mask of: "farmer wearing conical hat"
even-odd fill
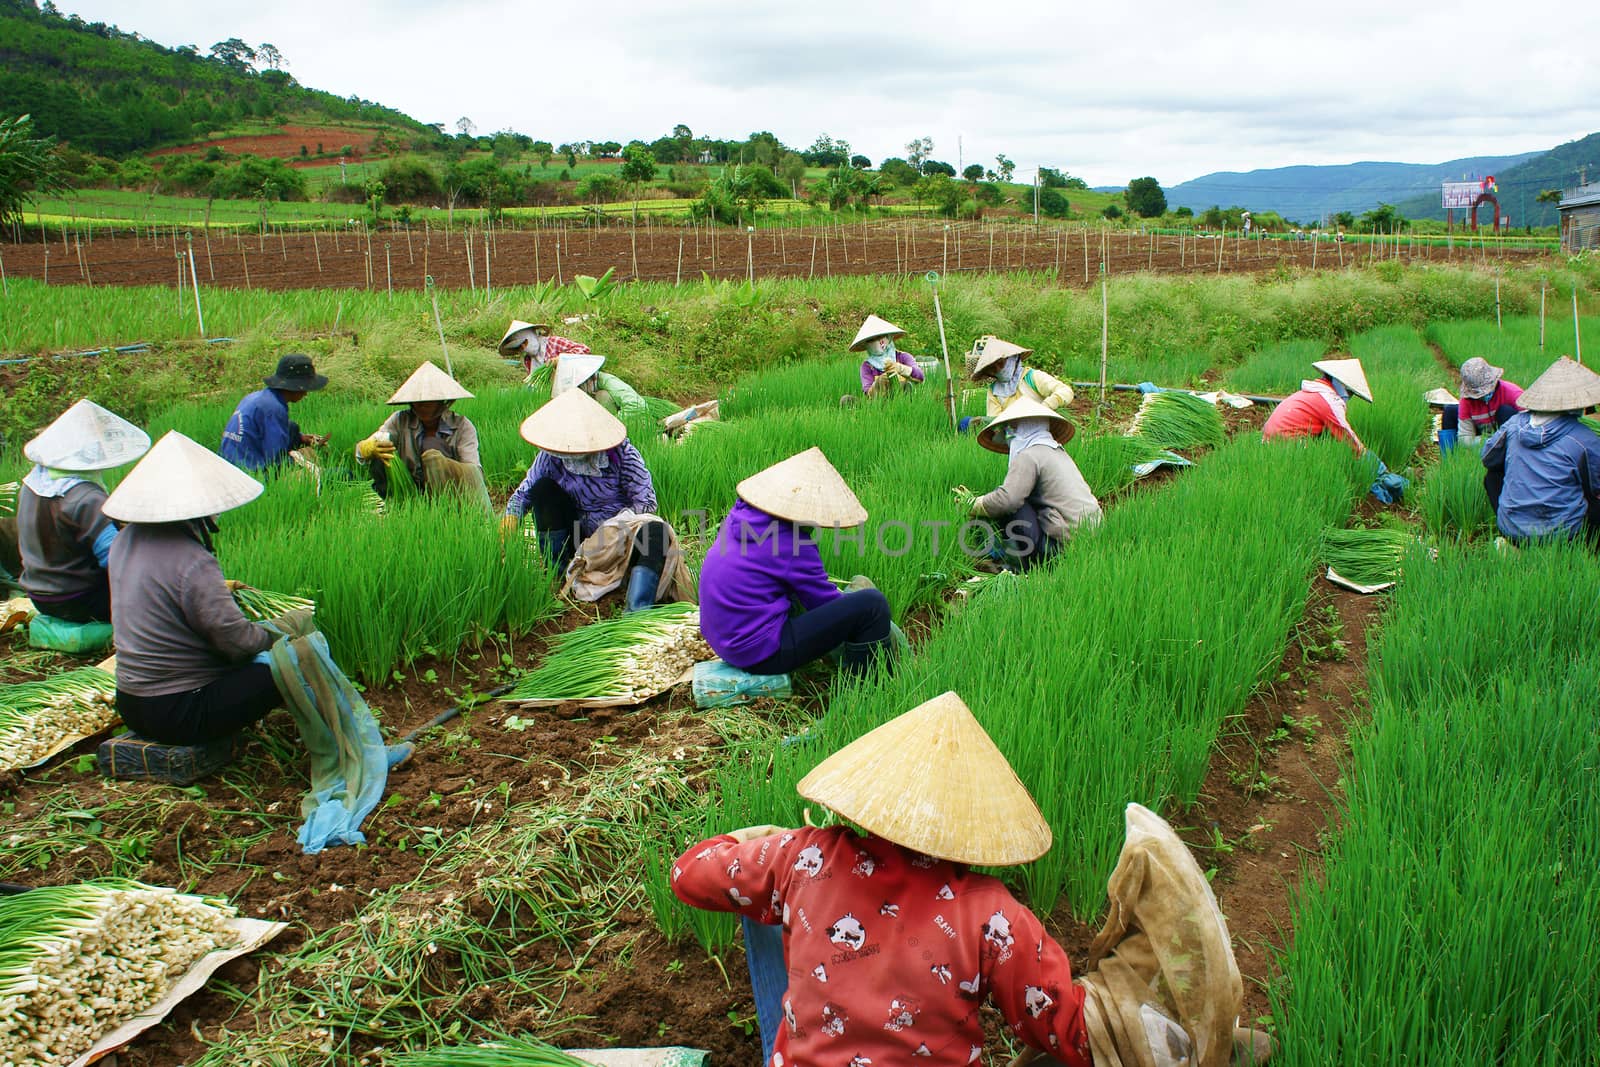
[[[163,437],[105,501],[104,513],[126,525],[113,544],[110,559],[118,712],[126,724],[143,738],[171,745],[194,745],[226,737],[257,721],[282,702],[269,667],[253,658],[270,648],[278,635],[245,617],[233,597],[211,548],[216,516],[255,499],[264,488],[258,481],[174,430]]]
[[[17,543],[21,564],[20,584],[40,613],[75,623],[111,621],[111,607],[107,568],[111,546],[118,533],[116,525],[102,510],[108,494],[103,484],[103,472],[136,460],[148,451],[151,441],[145,431],[86,398],[76,402],[23,448],[24,455],[35,464],[20,486],[17,499]]]
[[[398,456],[417,488],[433,490],[448,486],[458,487],[487,508],[491,507],[481,469],[478,434],[469,418],[451,409],[455,400],[472,398],[472,394],[431,361],[424,361],[388,401],[389,405],[406,405],[390,415],[375,433],[355,445],[357,462],[364,465],[380,460],[371,466],[375,489],[381,497],[388,498],[389,461]]]
[[[219,451],[223,458],[244,470],[255,471],[273,466],[287,458],[291,451],[304,446],[318,446],[327,442],[325,438],[304,432],[289,417],[289,406],[327,385],[328,378],[316,373],[311,357],[303,354],[288,354],[281,358],[274,374],[264,379],[265,388],[251,393],[242,399],[230,418],[223,434]]]
[[[753,979],[787,971],[757,986],[757,1008],[773,1067],[920,1063],[959,1067],[978,1061],[985,1044],[982,1004],[997,1008],[1014,1037],[1063,1064],[1224,1063],[1236,1047],[1247,1046],[1259,1064],[1271,1050],[1265,1036],[1235,1029],[1243,989],[1223,919],[1201,869],[1164,821],[1137,805],[1128,805],[1128,840],[1107,888],[1113,907],[1091,957],[1098,968],[1075,982],[1066,952],[1000,880],[971,868],[1023,865],[1050,850],[1052,829],[1007,761],[958,695],[947,692],[887,722],[823,760],[797,785],[800,796],[834,811],[850,825],[743,828],[697,843],[671,867],[671,889],[687,905],[744,916]],[[751,923],[782,927],[781,955],[753,929]]]
[[[1322,373],[1318,379],[1302,381],[1300,389],[1279,403],[1262,428],[1263,440],[1315,437],[1325,433],[1348,443],[1359,455],[1368,451],[1350,424],[1347,413],[1347,401],[1352,393],[1371,404],[1372,394],[1359,358],[1316,361],[1312,366]]]
[[[570,389],[577,388],[583,390],[612,414],[620,418],[648,417],[649,409],[644,398],[621,378],[601,369],[606,357],[586,353],[572,355],[557,364],[552,384],[552,398]]]
[[[759,674],[783,674],[839,648],[843,670],[858,675],[893,648],[890,604],[875,587],[841,593],[830,580],[813,537],[816,528],[854,528],[866,523],[867,512],[819,448],[813,447],[741,481],[736,488],[739,499],[726,517],[702,565],[700,581],[701,629],[706,641],[722,660],[744,671]],[[791,602],[797,602],[805,611],[791,618]]]
[[[853,352],[865,352],[865,357],[860,368],[860,381],[862,392],[868,396],[883,395],[895,386],[923,382],[926,375],[911,355],[896,350],[894,339],[903,336],[906,332],[874,314],[869,314],[848,349]]]
[[[567,567],[567,575],[582,599],[593,600],[625,584],[627,610],[640,610],[687,594],[688,580],[675,531],[659,514],[652,477],[623,424],[580,389],[569,389],[545,404],[521,423],[521,436],[541,451],[508,501],[501,524],[508,532],[518,528],[527,512],[532,511],[541,549],[554,567]]]
[[[1600,402],[1600,375],[1563,356],[1519,395],[1523,412],[1516,414],[1488,441],[1481,458],[1487,472],[1485,483],[1501,534],[1514,543],[1540,538],[1571,538],[1582,534],[1600,544],[1600,437],[1580,420],[1580,415]]]
[[[1026,397],[1018,397],[979,434],[979,443],[989,450],[1008,454],[1007,476],[1001,486],[981,497],[958,485],[955,490],[959,502],[972,516],[994,520],[1002,532],[1011,561],[1021,570],[1048,559],[1084,524],[1098,524],[1103,512],[1076,464],[1062,447],[1075,433],[1071,422],[1042,403]]]
[[[1032,400],[1053,411],[1058,411],[1072,402],[1075,393],[1070,385],[1041,370],[1026,366],[1023,361],[1033,351],[991,335],[984,335],[973,344],[971,379],[987,383],[986,412],[989,417],[999,415],[1015,399],[1020,397]]]
[[[530,323],[514,319],[499,343],[498,349],[502,355],[511,358],[520,358],[527,374],[546,363],[557,364],[561,356],[568,354],[589,354],[591,350],[587,345],[571,339],[551,334],[549,325],[545,323]]]

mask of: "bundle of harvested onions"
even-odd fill
[[[64,740],[91,736],[116,722],[118,718],[115,708],[115,679],[111,673],[98,667],[83,667],[44,680],[0,686],[0,771],[30,766],[58,747]]]
[[[643,701],[667,689],[695,662],[714,658],[699,632],[699,612],[694,604],[671,604],[617,616],[562,635],[551,642],[549,654],[541,666],[525,676],[504,700],[508,702],[534,701],[547,702],[592,700]]]

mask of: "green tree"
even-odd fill
[[[885,180],[899,186],[908,187],[915,185],[918,181],[920,176],[916,168],[903,158],[891,157],[883,161],[879,168],[879,172]]]
[[[952,178],[956,176],[955,168],[946,162],[930,159],[922,161],[921,170],[925,176],[942,175]]]
[[[633,215],[635,224],[637,223],[639,188],[641,184],[652,180],[656,172],[656,161],[650,150],[641,144],[631,144],[623,150],[623,163],[620,169],[621,178],[633,187]]]
[[[1354,215],[1348,211],[1342,211],[1334,214],[1331,220],[1335,227],[1345,230],[1354,230],[1356,223]]]
[[[850,157],[849,164],[852,168],[859,170],[866,170],[871,168],[871,161],[869,157],[859,154],[855,154]]]
[[[232,38],[214,44],[209,50],[212,57],[225,66],[241,73],[249,73],[253,71],[252,63],[257,59],[257,51],[238,38]]]
[[[1039,211],[1045,216],[1055,218],[1066,218],[1070,213],[1070,203],[1057,187],[1044,187],[1039,190]]]
[[[279,49],[271,43],[262,43],[255,51],[257,58],[271,70],[278,71],[288,65]]]
[[[804,179],[806,170],[806,160],[800,154],[789,152],[783,155],[777,168],[779,177],[790,184],[791,192],[795,190],[798,182]]]
[[[1542,190],[1535,196],[1536,203],[1551,203],[1558,204],[1562,198],[1562,190],[1553,188]]]
[[[68,186],[64,170],[54,152],[55,138],[37,138],[33,136],[31,116],[23,115],[13,119],[0,119],[0,229],[19,222],[23,205],[34,197],[60,191]]]
[[[1111,203],[1106,205],[1102,212],[1103,217],[1109,220],[1114,220],[1122,217],[1123,213],[1122,209],[1115,203]]]
[[[1225,217],[1219,205],[1215,204],[1205,210],[1200,217],[1200,222],[1203,227],[1210,229],[1218,229],[1222,227],[1225,221]]]
[[[541,168],[546,168],[556,152],[550,142],[541,140],[535,140],[532,145],[531,149],[535,156],[539,159]]]
[[[914,170],[920,171],[922,162],[930,156],[935,144],[930,137],[925,136],[920,138],[915,138],[906,145],[907,161]]]
[[[1155,178],[1146,176],[1134,179],[1128,184],[1125,198],[1130,211],[1144,218],[1157,217],[1165,213],[1167,204],[1164,192]]]
[[[967,166],[962,172],[962,177],[969,182],[975,183],[980,181],[984,178],[985,169],[983,165],[975,163]]]
[[[1405,224],[1406,220],[1391,204],[1381,203],[1378,207],[1363,214],[1355,227],[1362,232],[1392,232]]]
[[[995,173],[1000,182],[1011,182],[1015,169],[1015,162],[999,153],[996,158],[996,168]]]

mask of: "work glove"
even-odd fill
[[[248,588],[247,584],[242,581],[234,579],[225,579],[224,585],[230,593],[238,591],[239,589]]]
[[[729,831],[726,834],[735,838],[737,842],[742,843],[783,832],[784,828],[773,825],[756,825]]]
[[[302,447],[321,447],[327,444],[328,438],[326,435],[322,435],[303,433],[300,436],[300,443]]]
[[[314,619],[314,609],[310,607],[302,607],[286,612],[271,621],[273,626],[289,637],[304,637],[317,629]]]
[[[877,588],[871,578],[865,575],[858,574],[853,576],[844,589],[845,592],[853,592]]]
[[[500,520],[500,530],[503,536],[510,536],[516,532],[521,523],[521,517],[508,514],[504,514]]]
[[[394,456],[396,450],[392,441],[380,439],[376,434],[359,442],[356,447],[356,455],[361,461],[368,462],[375,458],[380,458],[386,462]]]

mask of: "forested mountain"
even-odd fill
[[[180,144],[247,119],[360,121],[423,136],[437,136],[437,131],[402,113],[356,97],[346,98],[300,86],[282,67],[282,57],[272,45],[250,46],[236,39],[212,45],[205,54],[190,45],[168,48],[110,24],[86,22],[76,15],[62,16],[50,0],[38,7],[34,0],[0,0],[0,115],[32,114],[37,132],[55,136],[82,150],[104,155],[120,155],[168,144]]]
[[[1585,177],[1590,181],[1600,179],[1600,132],[1562,145],[1512,166],[1489,172],[1496,177],[1499,190],[1497,195],[1503,214],[1509,216],[1514,227],[1556,225],[1558,213],[1556,204],[1537,202],[1539,192],[1550,189],[1564,190],[1578,186]],[[1396,206],[1405,217],[1443,219],[1445,215],[1438,189],[1413,199],[1399,202]],[[1484,208],[1482,218],[1487,225],[1490,213]]]

